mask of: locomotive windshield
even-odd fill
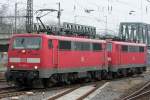
[[[16,37],[14,40],[13,45],[13,49],[39,49],[41,46],[41,38],[39,37]]]

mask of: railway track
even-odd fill
[[[16,87],[3,87],[5,88],[0,88],[0,99],[7,97],[16,96],[20,95],[21,94],[23,93],[21,92],[16,89],[14,88]]]
[[[0,79],[0,82],[6,82],[6,80],[4,79]]]
[[[0,99],[10,97],[14,97],[22,95],[27,95],[28,92],[32,92],[33,94],[35,93],[42,92],[46,91],[44,92],[49,91],[60,90],[63,91],[55,96],[51,97],[45,100],[54,100],[61,97],[74,91],[81,88],[82,87],[86,86],[93,87],[92,89],[91,89],[85,94],[80,97],[79,100],[83,100],[81,99],[87,96],[91,93],[97,89],[95,88],[97,88],[101,85],[105,83],[104,81],[101,82],[94,82],[78,84],[70,85],[66,86],[54,87],[45,89],[41,89],[27,90],[18,90],[14,87],[10,87],[0,88]]]
[[[14,87],[8,87],[10,86],[6,87],[0,88],[0,94],[6,91],[9,91],[15,89]]]
[[[122,99],[121,100],[149,100],[148,97],[150,93],[150,81],[148,82],[147,83],[143,85],[144,86],[139,89],[135,91],[131,94],[126,96]],[[144,97],[145,99],[143,99]],[[148,99],[146,99],[146,98],[147,98]]]
[[[106,81],[101,81],[103,82],[94,82],[89,84],[79,85],[79,84],[75,86],[68,88],[65,90],[64,90],[61,92],[53,96],[51,96],[45,99],[46,100],[70,100],[71,97],[73,100],[82,100],[88,96],[100,87],[106,83]]]
[[[77,97],[74,98],[77,100],[82,100],[98,89],[100,87],[107,82],[109,81],[98,81],[96,82],[82,83],[70,85],[65,86],[53,87],[46,89],[42,89],[26,90],[17,90],[13,87],[0,88],[0,99],[2,98],[11,97],[23,95],[27,95],[27,92],[38,93],[36,92],[41,92],[41,93],[45,91],[45,92],[47,91],[60,90],[63,92],[60,92],[57,94],[53,96],[51,96],[44,100],[53,100],[57,99],[59,100],[63,100],[62,97],[64,98],[65,96],[65,98],[65,100],[66,100],[66,99],[65,95],[66,97],[69,93],[69,95],[75,93],[75,91],[79,91],[77,92],[80,93]],[[116,79],[113,81],[117,80],[119,79]],[[125,99],[123,100],[127,100],[129,99]],[[86,89],[81,89],[84,88]],[[150,83],[149,84],[150,86]]]
[[[81,100],[85,98],[96,90],[101,86],[107,82],[108,81],[98,81],[96,82],[83,83],[79,84],[81,83],[71,85],[63,86],[57,87],[59,86],[49,88],[47,89],[42,89],[26,90],[22,90],[24,91],[20,90],[20,91],[16,89],[14,88],[16,87],[12,87],[0,88],[0,100],[1,98],[12,97],[21,95],[25,95],[28,93],[26,92],[31,92],[35,93],[40,92],[57,90],[61,90],[63,91],[54,96],[48,98],[48,100],[53,100],[58,99],[70,93],[72,93],[77,90],[81,90],[80,89],[85,87],[86,88],[88,89],[89,87],[89,90],[82,92],[84,91],[80,92],[85,94],[79,94],[81,95],[76,98],[77,100]],[[118,80],[117,78],[116,80]]]
[[[82,87],[83,89],[84,87],[88,89],[89,90],[84,89],[87,91],[82,91],[77,93],[85,93],[83,94],[78,95],[78,97],[76,97],[76,100],[82,100],[98,89],[100,87],[107,82],[109,81],[99,81],[97,82],[82,83],[71,85],[56,87],[54,87],[46,89],[27,90],[19,91],[16,89],[11,87],[5,88],[0,88],[0,100],[1,98],[12,97],[22,95],[26,95],[28,91],[29,92],[33,92],[33,93],[46,91],[61,90],[63,91],[53,96],[51,96],[44,100],[56,100],[54,99],[62,100],[61,98],[67,95],[68,94],[75,92],[77,90],[79,90],[80,91]],[[119,79],[116,79],[113,81],[117,80]],[[123,100],[127,100],[129,99],[125,99]]]

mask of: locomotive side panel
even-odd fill
[[[120,69],[127,69],[139,67],[145,67],[146,65],[146,46],[142,44],[143,45],[136,45],[135,43],[121,42],[113,42],[113,46],[114,48],[112,52],[112,61],[111,70],[116,72],[117,71]]]
[[[59,51],[59,65],[58,65],[60,69],[72,69],[70,68],[75,69],[79,71],[83,71],[79,69],[83,68],[86,69],[86,68],[90,70],[90,69],[93,70],[96,68],[101,68],[101,69],[105,66],[104,63],[105,65],[104,58],[104,52],[98,52],[94,53],[92,52],[88,52],[84,51],[86,52],[74,51]],[[75,70],[71,70],[73,71]]]
[[[128,67],[140,67],[145,65],[146,63],[146,54],[145,56],[146,51],[143,49],[146,47],[142,46],[138,46],[134,45],[127,46],[128,50],[124,50],[123,52],[122,48],[123,50],[123,46],[121,45],[122,50],[121,48],[121,55],[120,53],[121,59],[121,65],[124,66],[126,65]]]
[[[105,68],[106,65],[104,64],[106,63],[105,58],[105,44],[103,43],[83,43],[83,46],[81,41],[79,45],[77,42],[76,40],[76,42],[66,41],[65,40],[66,44],[70,45],[71,46],[66,46],[66,49],[65,46],[65,42],[63,48],[60,46],[59,45],[58,58],[58,63],[59,69],[64,70],[70,71],[72,72],[76,72],[89,71],[96,70],[100,69],[98,70]],[[93,50],[93,45],[95,45],[95,47]],[[61,45],[63,45],[62,43]]]

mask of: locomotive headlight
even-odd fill
[[[20,52],[24,53],[27,51],[23,50]]]
[[[9,67],[12,69],[15,67],[12,65]]]
[[[38,66],[34,66],[34,69],[38,69]]]

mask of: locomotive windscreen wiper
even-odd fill
[[[25,38],[22,38],[21,43],[24,49],[26,47],[25,44],[24,40],[25,42]]]

